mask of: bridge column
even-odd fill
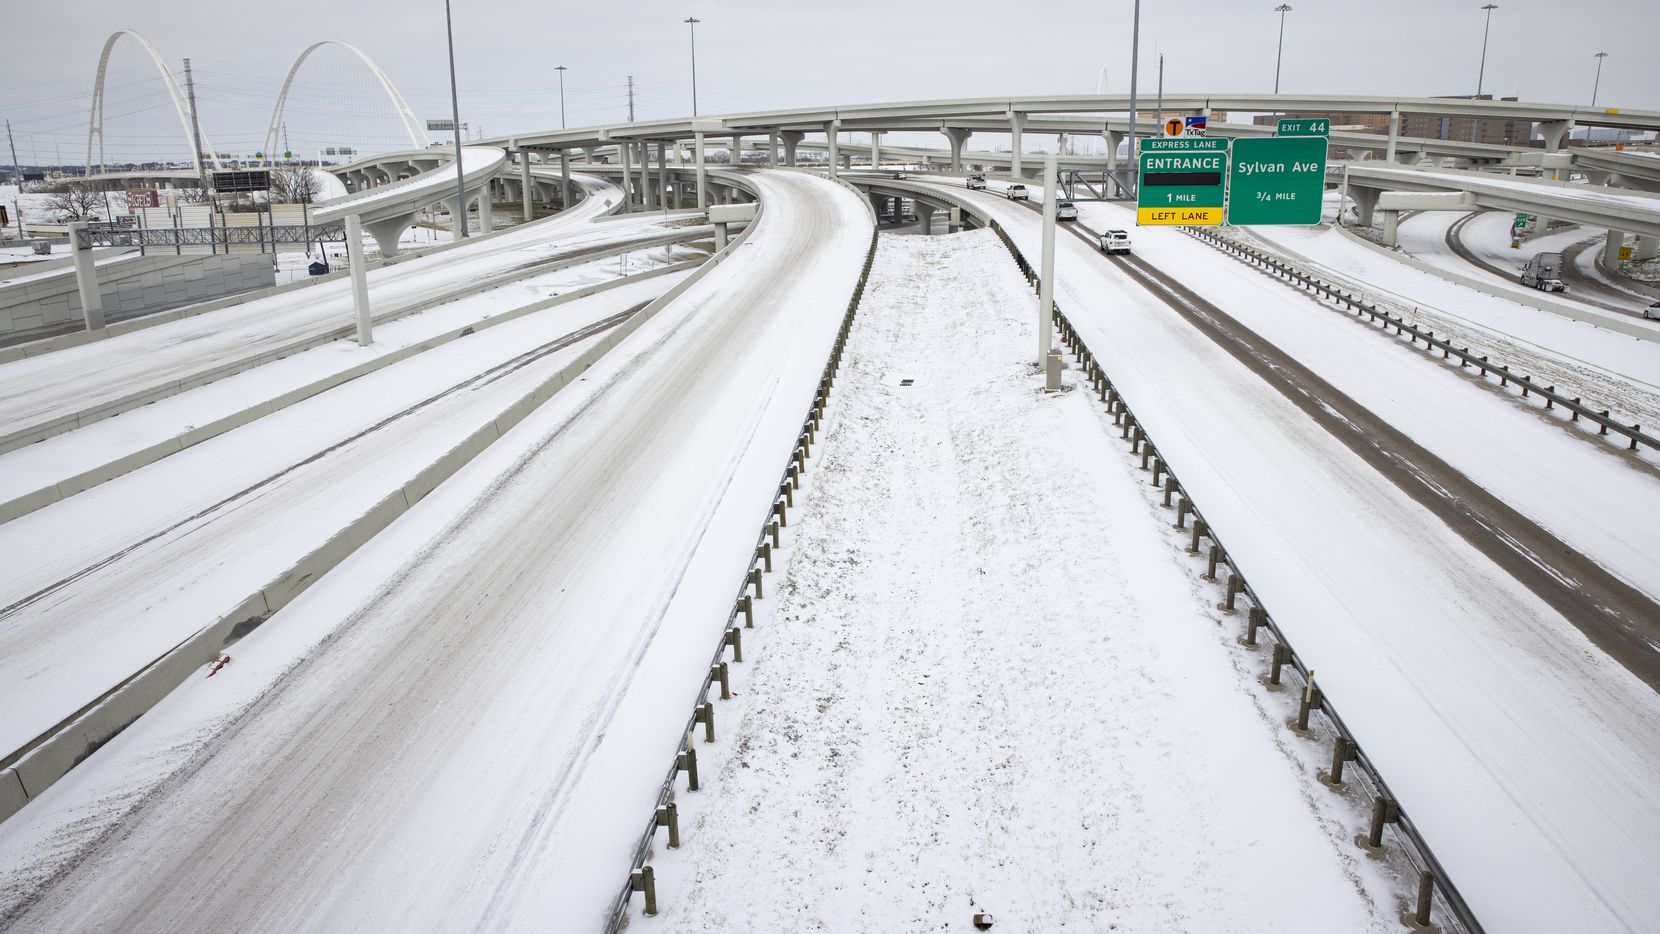
[[[1574,125],[1572,121],[1544,121],[1536,125],[1544,141],[1544,148],[1546,152],[1556,152],[1562,149],[1565,142],[1569,137]],[[1550,179],[1566,181],[1569,174],[1564,170],[1553,170]]]
[[[962,154],[966,143],[972,134],[970,130],[962,128],[942,127],[942,133],[947,136],[950,145],[951,157],[950,167],[952,172],[962,172]]]
[[[1645,235],[1638,237],[1633,256],[1634,260],[1643,260],[1652,259],[1660,255],[1660,236]]]
[[[657,146],[658,180],[657,191],[658,203],[665,208],[670,207],[668,200],[668,175],[666,145],[663,141],[658,141]],[[678,208],[680,204],[674,204],[673,207]]]
[[[734,167],[742,166],[742,136],[733,135],[729,153],[729,164]]]
[[[1118,158],[1118,149],[1122,142],[1123,134],[1104,127],[1101,134],[1106,148],[1107,169],[1109,174],[1116,173],[1119,167]]]
[[[705,156],[705,139],[702,131],[694,132],[694,158],[696,170],[697,205],[698,211],[706,211],[708,206],[707,175]]]
[[[633,211],[635,204],[635,197],[632,173],[632,145],[628,143],[620,143],[618,147],[619,160],[621,168],[621,185],[623,192],[622,200],[624,212]]]
[[[1023,178],[1022,135],[1026,120],[1026,114],[1012,110],[1009,114],[1011,142],[1011,173],[1016,179]]]
[[[800,131],[781,131],[779,135],[784,147],[784,158],[786,166],[797,166],[798,145],[804,138],[806,134]]]
[[[570,154],[568,149],[560,149],[561,181],[562,209],[567,209],[571,207],[573,202],[573,184],[571,176],[571,169]]]
[[[778,152],[780,137],[780,131],[776,129],[769,131],[768,140],[768,149],[767,164],[769,168],[776,168],[778,165]]]
[[[1354,186],[1349,189],[1349,195],[1355,205],[1357,216],[1357,223],[1363,227],[1369,227],[1373,224],[1375,208],[1379,197],[1379,190],[1365,187]]]
[[[1624,244],[1625,236],[1624,231],[1608,230],[1598,263],[1605,271],[1616,272],[1619,268],[1619,251]]]
[[[383,258],[395,257],[400,251],[401,234],[416,221],[416,214],[411,214],[385,219],[362,225],[362,229],[368,232],[375,240]]]
[[[880,145],[881,131],[871,131],[871,164],[873,172],[878,170],[881,158]]]
[[[839,130],[839,121],[833,120],[825,123],[825,133],[827,137],[828,163],[828,172],[830,179],[838,176],[839,145],[837,137]]]
[[[1383,210],[1383,228],[1381,240],[1383,245],[1393,248],[1397,246],[1398,240],[1398,227],[1400,211],[1396,210]]]
[[[1397,149],[1399,137],[1400,119],[1400,113],[1398,109],[1391,109],[1388,125],[1388,140],[1386,148],[1385,160],[1393,165],[1397,160]]]
[[[529,153],[523,151],[519,152],[520,171],[520,184],[522,204],[522,217],[524,222],[529,223],[533,218],[533,191]]]
[[[963,226],[963,219],[962,210],[959,206],[954,206],[949,209],[948,218],[948,233],[957,233],[961,231]]]
[[[929,235],[933,233],[932,225],[935,208],[931,205],[926,204],[917,200],[915,207],[922,233]]]
[[[82,221],[69,224],[68,231],[79,297],[82,308],[85,327],[88,332],[103,328],[105,324],[103,302],[92,251],[81,244],[80,235],[87,225]]]
[[[489,187],[487,185],[478,192],[478,198],[480,218],[480,235],[487,235],[493,232],[493,213]]]

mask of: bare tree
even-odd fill
[[[85,221],[101,217],[104,206],[104,194],[91,184],[84,181],[65,181],[52,185],[48,190],[47,208],[72,221]]]
[[[183,187],[174,189],[177,202],[192,204],[204,204],[212,201],[212,193],[210,189],[197,186]]]
[[[311,203],[322,193],[322,184],[316,173],[311,167],[303,166],[274,167],[270,173],[270,183],[269,198],[271,203]]]

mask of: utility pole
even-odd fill
[[[1600,85],[1600,73],[1602,69],[1603,61],[1608,55],[1607,51],[1600,51],[1593,54],[1597,59],[1597,66],[1596,75],[1591,102],[1591,106],[1595,107]],[[14,162],[15,160],[15,148],[14,150]],[[9,122],[8,124],[8,134],[9,132]]]
[[[1137,123],[1138,109],[1137,96],[1139,37],[1139,24],[1141,0],[1135,0],[1134,4],[1132,38],[1132,68],[1130,88],[1130,104],[1128,150],[1128,156],[1132,164],[1128,173],[1131,185],[1132,196],[1138,195],[1139,177],[1139,164],[1137,150]]]
[[[5,125],[12,158],[14,175],[19,194],[22,193],[23,179],[10,123],[8,118]],[[17,223],[19,240],[24,237],[24,230],[20,197],[14,200],[14,209],[17,213]]]
[[[564,83],[564,72],[567,70],[567,66],[560,65],[555,68],[559,75],[561,126],[562,130],[566,128],[565,98]]]
[[[446,26],[452,99],[452,118],[454,130],[456,174],[457,178],[457,198],[454,222],[457,237],[468,238],[467,212],[468,208],[465,189],[465,176],[462,157],[463,131],[459,116],[456,74],[453,49],[453,30],[450,0],[445,0]],[[487,206],[481,205],[481,210],[488,210]]]
[[[635,122],[634,76],[630,75],[627,78],[628,112],[628,122],[631,123]]]
[[[186,57],[183,61],[195,153],[195,159],[200,185],[203,189],[208,188],[204,164],[202,158],[202,149],[200,124],[190,59]]]
[[[695,52],[695,25],[702,21],[694,17],[688,17],[684,22],[689,25],[690,31],[691,64],[692,84],[692,114],[694,118],[698,115],[697,92],[697,74]]]
[[[1497,4],[1489,3],[1481,7],[1486,13],[1481,56],[1478,72],[1478,86],[1474,100],[1481,100],[1483,93],[1485,62],[1489,37],[1492,11],[1497,8]],[[1479,124],[1479,120],[1472,116],[1471,134],[1470,138],[1472,142],[1477,141]]]
[[[1278,49],[1276,59],[1276,74],[1274,88],[1274,93],[1278,96],[1280,89],[1281,70],[1283,59],[1283,40],[1285,20],[1285,14],[1294,11],[1289,4],[1282,3],[1274,9],[1280,14]]]

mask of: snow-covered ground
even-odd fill
[[[1320,670],[1320,680],[1475,912],[1494,931],[1646,931],[1660,925],[1660,900],[1647,883],[1660,872],[1660,702],[1654,691],[1590,643],[1578,629],[1246,367],[1084,242],[1062,235],[1057,238],[1057,299],[1095,352],[1300,654]],[[1040,217],[996,195],[957,189],[955,194],[997,217],[1027,256],[1039,256]]]
[[[995,234],[985,230],[952,237],[885,237],[852,336],[831,423],[773,604],[749,633],[734,700],[719,706],[720,742],[699,746],[703,791],[677,794],[683,848],[655,850],[661,917],[630,919],[641,931],[963,931],[978,910],[1014,931],[1393,931],[1397,925],[1387,866],[1362,856],[1351,841],[1361,815],[1313,777],[1319,744],[1294,737],[1283,725],[1293,701],[1256,683],[1262,658],[1237,646],[1174,531],[1103,409],[1069,369],[1063,394],[1045,395],[1032,363],[1034,296]]]

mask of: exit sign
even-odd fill
[[[1232,150],[1228,222],[1234,225],[1315,225],[1321,223],[1328,145],[1326,138],[1311,136],[1235,140]]]
[[[1282,137],[1293,136],[1328,136],[1330,131],[1330,123],[1328,118],[1315,118],[1293,119],[1282,118],[1277,121],[1277,134]]]

